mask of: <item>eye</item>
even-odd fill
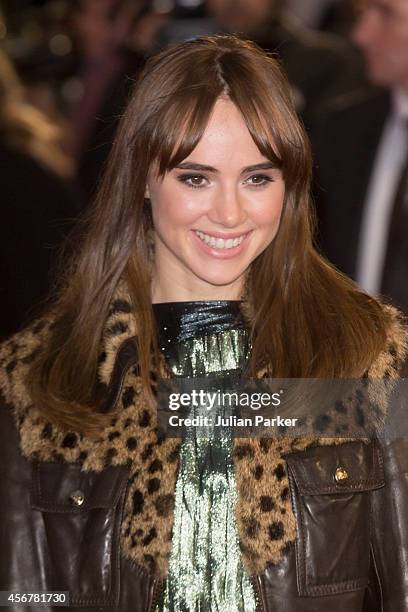
[[[177,179],[181,182],[192,188],[202,188],[204,187],[207,180],[205,176],[198,174],[184,174],[178,176]]]
[[[248,178],[245,182],[251,186],[258,187],[266,186],[269,182],[273,182],[274,180],[271,176],[259,174],[260,175],[253,175]]]

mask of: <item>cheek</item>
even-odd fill
[[[284,189],[280,189],[279,192],[275,194],[273,198],[269,198],[254,210],[253,219],[255,222],[261,226],[276,226],[279,222],[283,210],[284,196]]]
[[[151,196],[153,220],[155,227],[160,227],[165,231],[177,228],[188,227],[192,225],[201,217],[205,215],[209,207],[208,194],[204,188],[201,193],[197,190],[188,190],[184,187],[178,188],[173,188],[164,190],[159,193],[152,193]]]
[[[197,206],[178,200],[171,199],[166,202],[164,201],[154,204],[152,201],[152,208],[153,222],[155,227],[160,227],[166,231],[180,227],[181,228],[191,225],[197,218],[199,214]]]

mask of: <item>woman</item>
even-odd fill
[[[191,427],[182,440],[164,434],[157,422],[158,378],[300,378],[396,378],[406,351],[407,333],[397,310],[368,296],[321,258],[312,246],[309,194],[311,160],[307,140],[295,115],[286,82],[276,62],[252,44],[231,36],[195,39],[175,46],[152,58],[141,75],[123,119],[82,245],[49,314],[2,346],[1,494],[8,500],[0,509],[3,556],[0,561],[1,589],[69,591],[70,606],[119,610],[291,610],[407,610],[407,583],[403,561],[408,543],[405,523],[408,492],[402,475],[405,443],[381,446],[377,440],[340,438],[326,427],[337,413],[351,421],[363,418],[358,396],[318,414],[319,433],[305,437],[254,437],[232,439],[228,429],[212,429],[200,438]],[[384,401],[370,408],[378,414]]]

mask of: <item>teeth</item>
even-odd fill
[[[244,235],[233,239],[231,238],[226,240],[221,238],[216,238],[212,236],[208,235],[196,230],[196,234],[198,235],[200,239],[210,246],[219,249],[229,249],[237,246],[243,241]]]

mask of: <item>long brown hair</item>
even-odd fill
[[[88,217],[81,250],[69,270],[55,306],[56,320],[42,353],[33,366],[29,382],[32,399],[50,419],[62,426],[92,435],[111,420],[113,413],[103,414],[96,409],[97,361],[103,327],[111,299],[120,279],[126,278],[137,324],[140,374],[147,399],[151,400],[150,373],[159,360],[151,301],[151,261],[148,236],[151,229],[151,219],[144,197],[147,175],[152,163],[157,162],[161,176],[189,155],[201,138],[216,100],[221,95],[228,96],[241,112],[256,145],[266,157],[281,164],[286,191],[279,231],[271,244],[251,265],[246,278],[243,310],[251,330],[253,349],[250,364],[251,376],[267,364],[274,377],[357,377],[363,374],[384,346],[388,325],[387,314],[377,301],[360,291],[354,283],[335,269],[317,252],[312,243],[313,223],[310,198],[311,158],[308,140],[294,110],[287,81],[276,61],[252,43],[233,36],[215,36],[195,39],[175,45],[151,58],[138,79],[126,111],[121,121],[96,201]]]

